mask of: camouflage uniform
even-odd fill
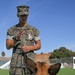
[[[7,39],[13,39],[13,37],[14,37],[18,34],[20,29],[23,29],[23,34],[21,38],[20,37],[20,41],[17,42],[13,48],[13,51],[10,65],[10,70],[9,71],[10,75],[22,75],[22,70],[26,70],[23,72],[27,72],[27,74],[26,75],[33,75],[33,73],[31,74],[31,71],[25,68],[26,64],[25,62],[24,55],[26,55],[26,57],[34,61],[34,51],[32,51],[25,53],[21,52],[22,50],[21,51],[21,46],[27,46],[25,45],[29,46],[33,46],[36,40],[39,40],[39,31],[34,27],[30,25],[25,26],[21,27],[20,28],[19,24],[17,24],[15,25],[9,29],[8,28],[7,35]],[[21,11],[19,9],[18,7],[18,11]],[[24,13],[27,14],[28,16],[28,13]],[[23,69],[20,68],[23,67]],[[22,13],[17,13],[20,14]]]

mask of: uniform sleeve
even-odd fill
[[[38,29],[34,29],[34,39],[35,41],[40,40],[39,34],[39,30]]]
[[[9,30],[8,28],[7,35],[6,39],[10,39],[11,41],[13,38],[13,32],[10,28]]]

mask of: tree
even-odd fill
[[[64,47],[60,47],[59,49],[55,49],[54,52],[51,53],[51,58],[60,58],[71,57],[75,56],[75,53],[68,49]]]
[[[2,56],[3,58],[5,56],[5,52],[3,50],[1,54]]]

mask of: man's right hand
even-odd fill
[[[24,32],[23,33],[24,29],[21,28],[19,31],[18,35],[13,37],[14,40],[19,41],[20,41],[20,39],[22,36]]]

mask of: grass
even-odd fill
[[[75,69],[69,68],[63,68],[61,69],[60,69],[59,73],[56,75],[75,75]],[[0,75],[9,75],[9,71],[7,70],[1,70],[0,68]]]
[[[0,69],[0,75],[9,75],[9,71],[8,70],[4,70]]]
[[[58,73],[58,75],[75,75],[75,69],[69,68],[64,68],[60,69],[60,71]]]

